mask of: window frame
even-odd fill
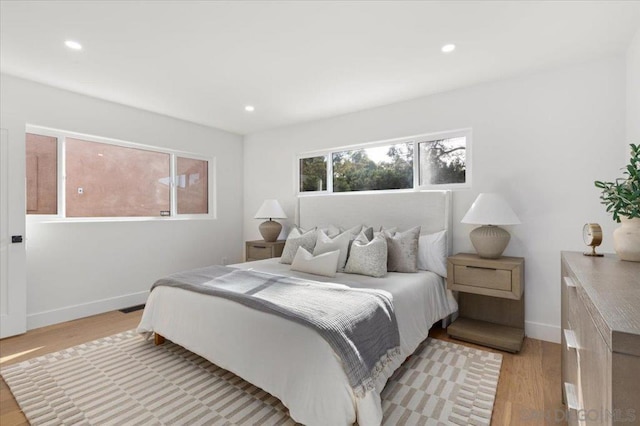
[[[217,169],[216,164],[216,157],[194,153],[132,142],[116,139],[51,128],[37,125],[27,124],[25,128],[25,141],[27,133],[53,137],[57,138],[57,152],[58,156],[57,173],[57,185],[58,195],[57,214],[27,214],[25,208],[25,215],[28,222],[113,222],[190,220],[204,219],[211,220],[217,219],[216,184],[215,174]],[[66,217],[66,138],[78,139],[93,142],[166,154],[170,154],[170,216],[126,216],[104,217]],[[177,157],[207,161],[207,201],[208,213],[194,214],[177,214],[177,187],[176,183]]]
[[[472,128],[465,128],[456,130],[436,132],[392,139],[341,146],[333,148],[304,152],[295,156],[295,194],[300,197],[329,195],[358,194],[393,192],[436,191],[447,190],[470,189],[472,185]],[[414,156],[413,161],[413,187],[404,189],[392,189],[338,192],[333,192],[333,153],[362,149],[373,148],[402,143],[412,143]],[[465,136],[465,183],[434,184],[420,185],[420,167],[419,143],[437,140],[457,138]],[[327,156],[327,190],[319,191],[300,191],[300,161],[307,158],[320,157]]]

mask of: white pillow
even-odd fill
[[[350,255],[345,268],[346,273],[365,275],[375,277],[382,277],[386,275],[387,271],[387,243],[385,237],[380,235],[369,241],[363,230],[353,242]]]
[[[447,239],[446,230],[435,233],[426,235],[421,235],[419,238],[418,251],[418,269],[431,271],[445,278],[447,277],[447,259],[448,255],[447,250]]]
[[[310,253],[302,247],[299,247],[291,265],[291,270],[299,271],[322,276],[335,277],[340,254],[339,250],[328,252],[315,256]]]
[[[328,236],[333,238],[334,237],[338,235],[342,232],[340,228],[334,225],[327,225],[329,226],[318,228]]]
[[[364,225],[358,225],[346,230],[341,228],[342,233],[343,232],[347,232],[351,234],[351,238],[352,240],[356,238],[364,227]]]
[[[298,248],[301,247],[305,248],[309,252],[313,251],[316,241],[316,232],[315,228],[308,231],[298,228],[294,228],[289,234],[284,247],[282,255],[280,259],[280,263],[289,264],[292,262],[294,257],[297,253]]]
[[[316,255],[337,250],[339,251],[338,269],[340,270],[344,269],[347,260],[347,256],[352,234],[348,231],[344,232],[333,238],[326,235],[323,231],[319,230],[317,234],[316,244],[313,250],[313,255]]]

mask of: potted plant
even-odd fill
[[[614,231],[614,248],[621,260],[640,261],[640,145],[631,144],[631,155],[630,162],[623,170],[625,177],[617,179],[613,182],[595,181],[595,186],[601,189],[601,203],[607,206],[606,211],[612,213],[614,220],[623,225]]]

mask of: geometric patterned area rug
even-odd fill
[[[28,420],[34,425],[135,425],[161,424],[172,425],[295,425],[282,403],[276,398],[229,372],[167,340],[165,344],[156,346],[131,330],[126,332],[8,366],[0,372]],[[389,380],[382,394],[385,425],[489,424],[502,361],[502,355],[471,348],[435,339],[427,339]]]

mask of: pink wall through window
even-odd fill
[[[177,157],[176,174],[177,186],[177,206],[178,214],[204,214],[208,213],[208,161],[179,157]]]
[[[170,154],[75,139],[66,137],[66,217],[117,217],[160,216],[162,211],[170,211]]]
[[[26,205],[27,214],[57,214],[57,138],[53,137],[26,133],[26,178],[27,184],[26,193]]]

